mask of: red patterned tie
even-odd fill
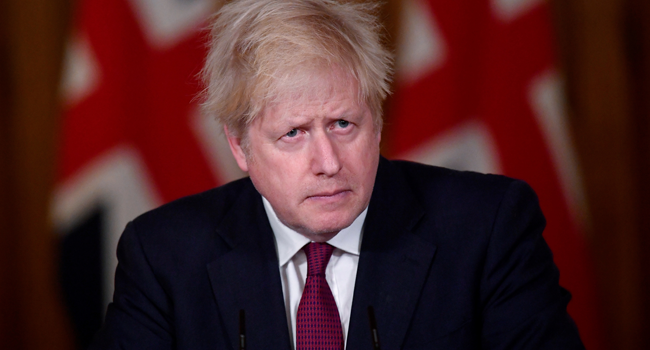
[[[337,307],[333,296],[325,277],[326,268],[335,247],[325,243],[310,243],[303,248],[307,256],[308,270],[306,282],[297,313],[296,329],[297,335],[297,350],[343,350],[343,342],[342,327]]]

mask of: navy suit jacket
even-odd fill
[[[558,285],[559,272],[552,260],[552,254],[542,236],[545,221],[533,190],[523,182],[500,176],[455,171],[408,162],[381,159],[366,219],[351,313],[347,349],[373,349],[367,313],[368,305],[374,308],[382,349],[583,349],[577,330],[565,309],[571,295]],[[209,191],[175,201],[143,215],[127,225],[119,244],[114,299],[108,308],[105,323],[91,349],[238,349],[238,313],[245,309],[247,349],[290,349],[290,339],[274,240],[261,199],[249,179],[243,179]]]

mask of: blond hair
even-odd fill
[[[357,81],[359,99],[367,104],[372,113],[377,131],[382,129],[382,104],[389,91],[392,60],[391,54],[381,45],[381,29],[376,16],[378,6],[372,3],[342,2],[331,0],[240,0],[225,4],[215,16],[211,26],[210,48],[202,73],[205,89],[202,96],[204,112],[214,116],[235,135],[242,136],[248,126],[260,113],[266,105],[283,93],[290,93],[306,84],[300,77],[308,76],[310,71],[338,68]]]

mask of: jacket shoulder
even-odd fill
[[[412,210],[419,208],[425,214],[420,223],[420,227],[437,228],[426,232],[455,232],[454,236],[462,234],[477,238],[488,239],[500,215],[515,215],[524,207],[540,213],[538,198],[532,188],[523,181],[501,175],[485,174],[468,171],[460,171],[405,161],[389,161],[386,165],[392,169],[385,172],[393,175],[384,177],[390,181],[383,180],[384,186],[383,193],[399,191],[400,196],[409,196]]]
[[[215,227],[223,218],[235,202],[247,196],[253,199],[256,192],[249,178],[243,178],[210,190],[180,198],[145,213],[139,216],[133,220],[133,224],[137,227],[153,229],[158,227],[162,229],[167,228],[180,228],[189,229],[193,226],[202,227]]]
[[[493,201],[499,201],[511,186],[524,188],[532,190],[525,182],[502,175],[486,174],[470,171],[462,171],[407,161],[398,160],[396,161],[389,161],[391,166],[401,175],[419,200],[424,203],[429,203],[433,200],[446,202],[447,204],[455,202],[464,203],[485,203]]]
[[[228,245],[217,232],[219,225],[231,212],[233,207],[237,204],[254,203],[261,200],[250,179],[244,178],[210,190],[178,199],[143,214],[129,223],[130,228],[125,231],[120,239],[120,243],[137,241],[144,253],[150,260],[150,264],[163,266],[171,261],[200,262],[205,263],[228,250]]]

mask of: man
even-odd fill
[[[106,322],[93,348],[128,349],[258,349],[373,349],[410,349],[578,349],[582,347],[576,328],[565,309],[571,295],[558,285],[559,274],[541,234],[545,223],[533,191],[524,183],[499,176],[454,171],[412,163],[389,161],[380,157],[381,105],[388,91],[390,55],[380,44],[379,27],[369,5],[321,0],[242,0],[223,6],[213,24],[211,47],[204,72],[206,82],[205,109],[222,123],[236,162],[251,177],[165,205],[130,222],[120,240],[114,299],[107,311]]]

